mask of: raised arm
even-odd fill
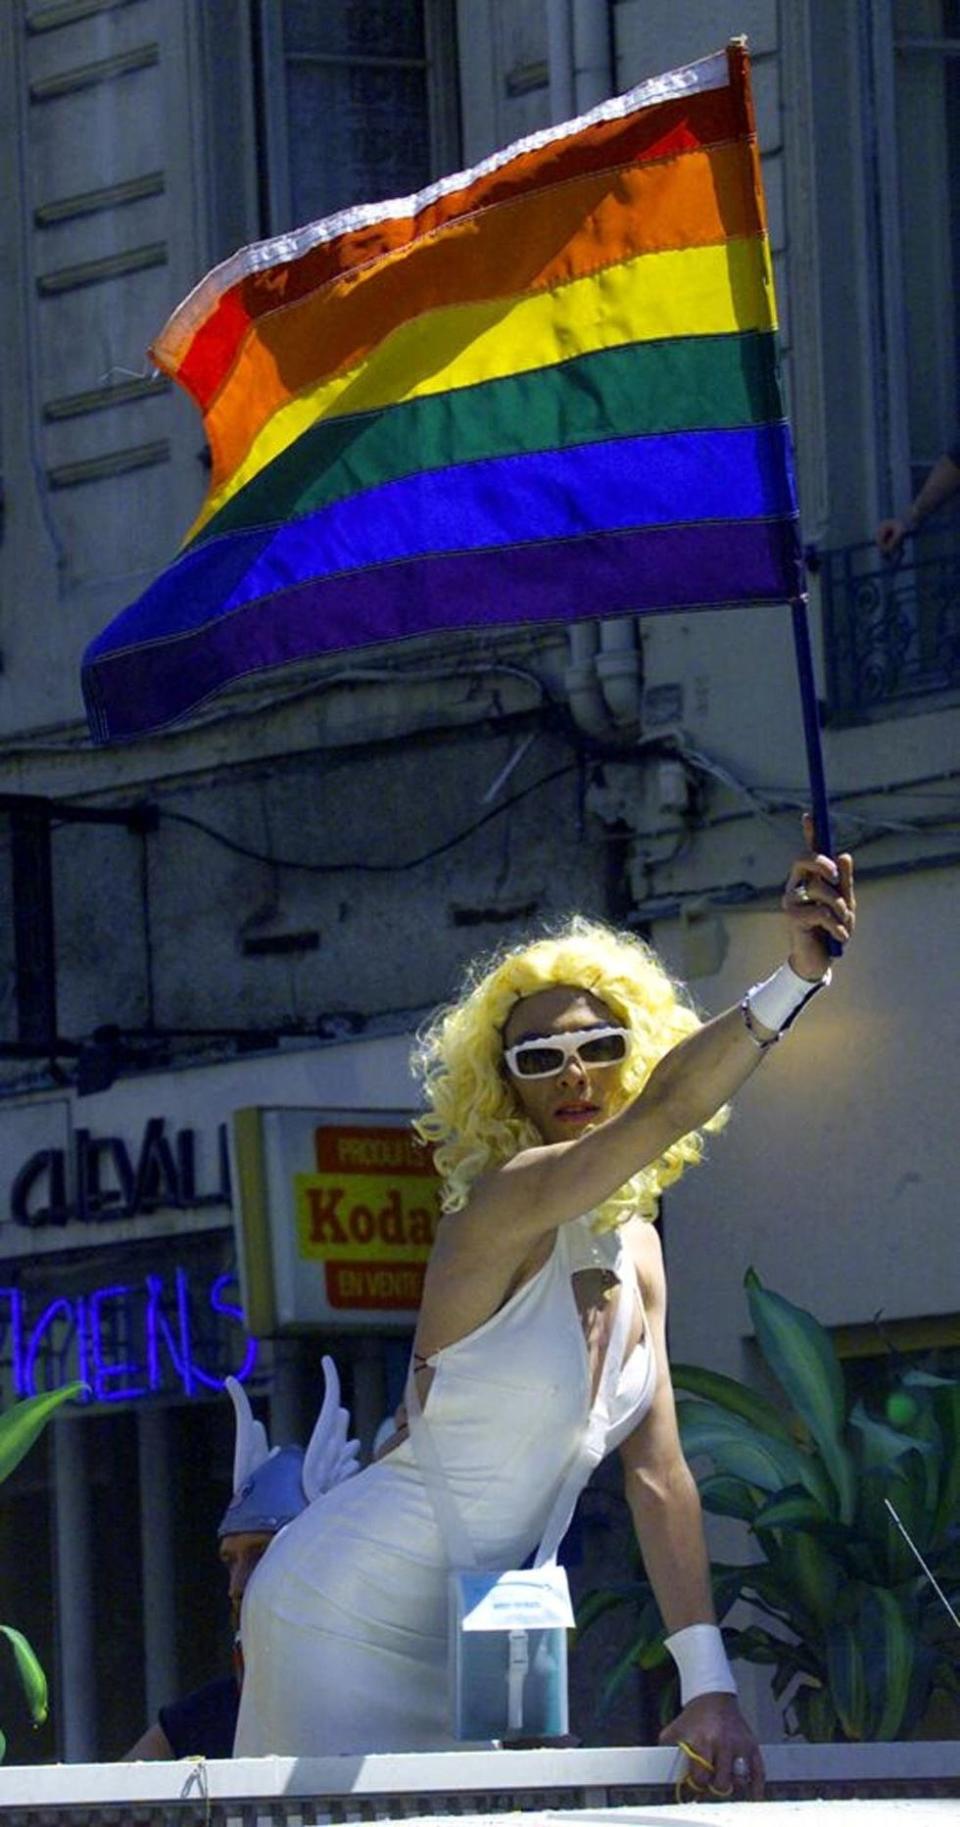
[[[680,1138],[698,1128],[728,1102],[753,1073],[777,1030],[740,1004],[708,1022],[672,1049],[655,1068],[639,1096],[609,1121],[570,1142],[555,1143],[526,1150],[479,1181],[465,1211],[455,1216],[449,1235],[464,1250],[502,1251],[520,1260],[536,1239],[598,1205]],[[790,872],[782,903],[790,931],[789,956],[791,971],[813,990],[823,978],[828,964],[825,935],[847,942],[852,933],[855,913],[851,858],[842,855],[838,867],[827,857],[810,854],[797,859]]]
[[[680,1139],[699,1128],[729,1100],[756,1068],[765,1049],[799,1003],[816,988],[827,968],[826,935],[847,941],[855,919],[850,857],[839,858],[839,869],[828,857],[807,854],[794,861],[781,902],[788,919],[790,962],[740,1004],[702,1026],[669,1051],[654,1069],[640,1094],[615,1115],[582,1130],[575,1141],[551,1139],[523,1151],[477,1180],[463,1209],[444,1217],[429,1263],[417,1339],[417,1353],[428,1354],[465,1335],[495,1312],[509,1293],[545,1261],[558,1227],[598,1206]],[[550,1135],[550,1124],[534,1121],[541,1134]]]

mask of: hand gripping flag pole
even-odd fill
[[[810,655],[790,440],[780,389],[773,284],[746,48],[738,39],[723,51],[604,102],[580,119],[539,132],[411,197],[351,209],[240,251],[211,272],[176,310],[152,349],[157,366],[191,393],[202,414],[211,456],[210,490],[179,557],[86,650],[83,684],[95,740],[126,741],[179,723],[243,680],[380,645],[468,630],[561,625],[581,619],[791,603],[818,842],[827,849],[828,820]]]

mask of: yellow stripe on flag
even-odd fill
[[[776,328],[770,249],[765,239],[752,238],[645,255],[544,293],[463,306],[440,307],[400,326],[355,369],[320,381],[273,412],[236,468],[224,458],[224,443],[234,431],[235,414],[256,420],[256,404],[244,390],[243,357],[205,419],[215,477],[232,467],[228,480],[212,489],[187,538],[192,539],[237,492],[317,421],[380,409],[403,401],[458,389],[521,372],[550,367],[588,352],[638,342]]]

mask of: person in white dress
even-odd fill
[[[666,1290],[655,1219],[659,1193],[703,1154],[703,1130],[722,1126],[727,1103],[806,1002],[829,980],[827,938],[847,944],[855,920],[852,862],[809,852],[793,862],[783,899],[789,931],[789,960],[727,1012],[703,1024],[648,946],[636,938],[580,918],[473,971],[460,1001],[438,1013],[417,1051],[427,1108],[415,1127],[434,1147],[445,1211],[428,1269],[415,1343],[412,1394],[480,1568],[517,1567],[555,1534],[558,1498],[601,1453],[619,1446],[632,1520],[680,1672],[682,1708],[662,1739],[691,1747],[716,1791],[757,1797],[764,1786],[760,1749],[742,1716],[714,1614],[698,1493],[680,1446],[665,1345]],[[447,1579],[452,1563],[422,1464],[404,1429],[391,1451],[305,1512],[280,1536],[246,1588],[243,1624],[246,1664],[235,1755],[360,1753],[451,1748],[447,1671]],[[597,1443],[590,1413],[619,1307],[625,1290],[623,1354]]]

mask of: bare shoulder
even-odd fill
[[[487,1262],[493,1257],[513,1266],[528,1252],[542,1234],[556,1227],[543,1214],[542,1180],[544,1167],[573,1146],[567,1143],[530,1147],[478,1176],[461,1211],[447,1215],[441,1228],[446,1249],[466,1265],[476,1256]]]
[[[466,1265],[474,1255],[488,1261],[492,1255],[514,1256],[518,1247],[529,1247],[529,1232],[535,1226],[537,1169],[549,1151],[545,1148],[533,1148],[487,1170],[475,1179],[463,1208],[446,1214],[437,1235],[446,1255]]]
[[[525,1225],[503,1192],[505,1169],[494,1169],[475,1184],[463,1209],[443,1215],[428,1264],[417,1330],[417,1350],[427,1356],[461,1339],[493,1315],[514,1290],[541,1265],[551,1238],[543,1239],[529,1221]]]

